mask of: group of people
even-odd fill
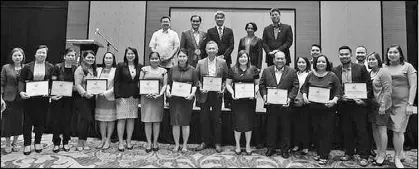
[[[413,111],[413,102],[416,96],[417,76],[415,68],[406,61],[399,45],[392,45],[387,50],[383,61],[376,52],[368,54],[365,46],[357,47],[355,51],[357,63],[352,62],[352,49],[347,46],[339,47],[337,55],[342,63],[334,68],[327,57],[321,53],[320,45],[312,45],[309,57],[297,57],[294,68],[288,66],[291,61],[288,48],[292,45],[292,32],[290,26],[279,22],[280,12],[276,7],[269,12],[273,23],[265,28],[262,39],[254,36],[257,26],[253,21],[245,25],[248,35],[240,40],[237,59],[235,65],[231,66],[231,53],[234,48],[233,30],[224,26],[225,13],[217,11],[214,17],[217,25],[206,32],[199,29],[201,17],[197,15],[190,17],[192,28],[183,32],[180,42],[177,33],[170,29],[170,17],[165,16],[161,18],[162,28],[154,33],[150,42],[151,52],[148,56],[149,66],[144,66],[139,63],[139,55],[136,48],[126,47],[122,62],[117,64],[115,55],[109,51],[104,54],[101,66],[96,64],[96,54],[92,51],[83,52],[79,63],[75,65],[76,51],[70,47],[63,52],[63,62],[55,65],[47,62],[48,46],[40,45],[35,52],[35,60],[25,64],[25,52],[20,48],[14,48],[10,53],[11,63],[3,66],[1,73],[1,84],[2,106],[5,110],[2,114],[2,136],[6,137],[6,153],[20,151],[16,143],[18,136],[23,133],[24,141],[23,153],[27,155],[31,154],[31,134],[33,125],[35,134],[35,152],[42,152],[41,139],[46,123],[46,113],[50,108],[53,124],[53,152],[59,152],[62,144],[64,151],[69,151],[71,118],[76,118],[78,143],[76,147],[77,152],[89,149],[86,141],[90,123],[94,120],[99,121],[101,142],[98,148],[108,149],[111,143],[110,139],[116,123],[118,139],[118,150],[133,149],[131,141],[134,128],[135,119],[140,117],[145,126],[144,130],[147,140],[145,152],[159,151],[158,138],[163,115],[165,102],[169,103],[170,123],[173,127],[173,136],[175,143],[174,152],[189,152],[187,144],[190,132],[190,124],[194,101],[198,103],[200,110],[201,143],[195,150],[199,151],[211,147],[215,147],[216,152],[222,152],[222,130],[221,110],[223,102],[231,108],[236,146],[234,151],[238,155],[242,153],[240,144],[241,132],[246,136],[245,154],[252,155],[250,143],[256,115],[256,98],[260,95],[263,99],[267,111],[266,130],[266,156],[273,156],[280,147],[282,157],[289,158],[291,151],[307,154],[311,142],[317,150],[314,159],[323,165],[327,164],[332,145],[332,139],[335,128],[335,113],[339,114],[339,120],[343,134],[345,155],[340,158],[345,161],[353,159],[355,152],[361,156],[360,165],[367,166],[373,140],[377,148],[374,164],[381,166],[386,158],[387,139],[387,127],[393,131],[393,142],[396,154],[394,160],[396,167],[402,167],[404,134],[410,115]],[[49,87],[53,81],[65,81],[74,83],[72,96],[29,96],[26,92],[26,83],[33,81],[49,81]],[[344,88],[346,83],[365,83],[368,97],[360,99],[346,97]],[[89,93],[86,88],[87,79],[107,79],[107,90],[99,94]],[[238,98],[235,93],[237,83],[254,83],[254,97]],[[140,95],[139,81],[146,79],[159,81],[158,92]],[[268,91],[273,88],[287,91],[285,104],[275,104],[268,101]],[[222,78],[221,91],[208,91],[203,88],[203,79],[208,76]],[[309,98],[312,87],[326,89],[330,92],[326,102],[320,103]],[[191,84],[190,94],[185,97],[173,96],[173,82],[187,83]],[[262,50],[266,51],[266,60],[268,67],[262,70]],[[180,132],[183,138],[182,147],[179,142]],[[126,129],[126,140],[123,138]]]

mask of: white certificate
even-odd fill
[[[212,91],[221,91],[222,85],[222,78],[218,77],[214,77],[206,76],[204,77],[203,78],[203,90]]]
[[[97,94],[103,93],[107,88],[107,79],[87,79],[86,91],[90,94],[96,95]]]
[[[321,103],[327,103],[329,100],[330,94],[330,90],[329,88],[325,88],[315,87],[310,86],[309,89],[308,96],[308,100],[312,102]]]
[[[49,95],[49,85],[48,81],[35,81],[33,82],[27,82],[26,85],[26,93],[30,96],[42,96]]]
[[[49,95],[56,96],[67,96],[71,97],[73,92],[73,82],[61,81],[53,81],[52,84],[51,90],[51,94]]]
[[[142,79],[140,80],[139,81],[139,94],[142,95],[146,95],[152,93],[159,93],[160,86],[159,85],[159,80],[148,80]]]
[[[267,103],[272,104],[287,104],[288,95],[288,91],[284,89],[272,88],[267,88]]]
[[[350,99],[356,99],[354,98],[363,99],[367,99],[367,92],[366,83],[345,83],[344,86],[344,92],[346,96]]]
[[[173,81],[172,87],[171,90],[171,95],[181,97],[185,97],[189,96],[191,92],[192,84],[186,83],[177,82]]]
[[[255,87],[254,83],[234,83],[234,87],[235,97],[240,99],[241,98],[254,98],[255,91]]]

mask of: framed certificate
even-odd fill
[[[94,95],[102,93],[107,90],[107,79],[87,79],[86,82],[87,82],[86,89],[87,92]]]
[[[344,92],[346,96],[350,99],[356,99],[354,98],[363,99],[367,99],[367,92],[366,83],[345,83],[344,86]]]
[[[287,104],[288,95],[288,91],[284,89],[272,88],[267,88],[267,103],[272,104]]]
[[[188,83],[184,83],[178,82],[173,81],[173,82],[171,90],[171,95],[181,97],[186,97],[190,95],[192,87],[192,84]]]
[[[212,91],[217,91],[217,92],[221,91],[222,87],[222,78],[220,77],[216,77],[204,76],[203,79],[203,90]]]
[[[32,82],[27,82],[26,85],[26,93],[30,96],[40,96],[49,95],[49,85],[48,81],[34,81]]]
[[[321,103],[327,103],[329,101],[330,95],[330,89],[328,88],[314,87],[310,86],[308,92],[308,100],[312,102]]]
[[[139,81],[139,94],[142,95],[146,95],[152,93],[159,93],[160,89],[159,82],[159,80],[150,80],[142,79],[140,80]]]
[[[254,83],[234,83],[234,95],[235,97],[240,99],[241,98],[253,98],[255,95],[255,87]]]
[[[51,91],[50,95],[57,96],[67,96],[71,97],[73,92],[73,82],[61,81],[53,81],[52,84]]]

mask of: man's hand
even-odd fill
[[[325,102],[325,106],[330,108],[334,106],[336,103],[334,100],[329,100],[326,104]]]
[[[287,98],[287,104],[284,104],[283,107],[285,107],[285,108],[290,106],[290,102],[291,102],[290,98]]]
[[[381,105],[379,109],[379,113],[378,111],[379,115],[384,115],[385,113],[385,105]]]
[[[410,115],[413,114],[413,109],[414,109],[413,105],[408,105],[406,108],[406,115]]]
[[[363,100],[359,99],[352,99],[359,105],[365,105],[365,102]]]

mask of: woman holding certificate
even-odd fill
[[[180,126],[182,126],[183,142],[182,152],[188,151],[187,146],[190,130],[190,126],[189,128],[192,113],[194,98],[197,87],[196,87],[199,79],[194,67],[190,66],[188,63],[188,57],[185,51],[181,50],[178,55],[178,65],[173,67],[168,74],[168,84],[166,94],[170,102],[169,106],[170,118],[170,123],[173,127],[172,130],[175,143],[175,147],[172,151],[176,152],[180,150],[179,144],[180,130]]]
[[[52,86],[51,95],[51,111],[53,130],[53,141],[52,139],[54,145],[53,152],[57,153],[60,151],[60,147],[61,141],[60,134],[62,134],[63,138],[62,142],[64,150],[68,152],[70,148],[68,144],[70,139],[71,123],[71,119],[73,115],[74,109],[74,97],[72,97],[76,95],[75,87],[73,87],[74,81],[74,73],[77,68],[74,64],[76,59],[76,50],[72,48],[67,48],[64,52],[64,62],[60,63],[55,66],[52,79],[53,79]],[[69,91],[65,93],[59,93],[63,91]]]
[[[125,149],[123,141],[123,137],[125,128],[126,126],[127,134],[126,140],[127,144],[127,149],[133,149],[133,145],[131,144],[131,140],[134,129],[135,119],[138,118],[139,91],[138,84],[140,71],[143,65],[138,62],[139,56],[136,48],[130,47],[126,47],[124,57],[124,62],[118,64],[116,70],[114,80],[114,93],[116,100],[116,117],[118,121],[117,124],[117,129],[119,141],[118,150],[123,152]]]
[[[159,67],[160,61],[160,55],[156,52],[151,52],[149,55],[150,66],[146,66],[141,69],[140,76],[140,84],[141,104],[141,121],[145,123],[145,131],[147,139],[146,152],[158,151],[158,147],[157,142],[159,136],[160,128],[160,123],[163,118],[164,104],[164,100],[163,95],[166,90],[167,78],[167,70],[163,68]],[[158,81],[158,85],[153,85],[146,88],[141,83],[142,80],[152,83],[150,82],[154,81],[154,82]],[[153,145],[151,139],[153,133]],[[145,88],[148,91],[144,91]]]
[[[233,121],[234,135],[236,143],[236,147],[235,152],[238,156],[241,152],[240,141],[242,131],[245,132],[246,144],[246,154],[251,155],[252,151],[250,147],[250,144],[252,132],[252,125],[255,117],[256,101],[256,93],[258,93],[259,73],[258,68],[250,64],[250,58],[245,50],[240,50],[237,57],[236,63],[230,70],[229,76],[226,81],[226,88],[231,94],[233,99],[232,104]]]
[[[335,122],[334,119],[334,115],[336,110],[335,106],[341,94],[341,85],[339,80],[337,76],[331,71],[331,67],[327,58],[325,55],[320,55],[313,59],[313,69],[312,73],[308,74],[304,83],[300,90],[303,95],[303,101],[307,104],[311,112],[312,122],[314,133],[313,133],[316,137],[316,141],[317,155],[315,156],[315,160],[318,160],[320,165],[325,165],[328,161],[328,157],[331,150],[332,141],[332,134],[334,127]]]
[[[34,126],[35,134],[35,152],[40,153],[42,150],[41,140],[45,125],[46,113],[48,111],[49,103],[49,90],[49,82],[51,78],[52,71],[54,66],[46,61],[48,49],[46,45],[41,45],[36,48],[35,57],[35,61],[29,63],[24,66],[21,71],[21,77],[19,83],[19,92],[21,97],[25,99],[24,104],[23,128],[24,144],[24,149],[23,153],[28,156],[31,152],[31,146],[32,126]]]
[[[95,120],[99,121],[100,132],[102,139],[101,144],[97,147],[105,150],[110,147],[111,140],[111,136],[114,130],[115,123],[116,117],[116,105],[114,95],[114,79],[116,67],[116,59],[114,54],[110,52],[106,52],[104,55],[101,66],[97,68],[98,76],[99,79],[107,79],[108,83],[107,84],[107,90],[102,93],[97,95],[96,100],[95,116]]]
[[[383,68],[390,72],[392,79],[392,105],[391,109],[389,127],[393,132],[393,142],[395,150],[395,155],[394,160],[396,168],[402,168],[404,167],[401,161],[404,158],[403,155],[404,133],[406,130],[410,115],[413,113],[413,103],[415,99],[417,91],[417,74],[415,69],[411,64],[404,61],[405,58],[399,45],[392,45],[387,49],[386,56],[386,62]]]
[[[92,89],[96,88],[88,88],[88,80],[96,79],[97,75],[96,62],[96,57],[94,51],[87,51],[82,54],[80,66],[74,72],[75,87],[78,93],[76,94],[74,103],[75,105],[75,113],[78,120],[77,132],[78,138],[77,151],[89,150],[89,148],[86,144],[88,130],[93,118],[95,100],[94,93],[98,92]]]
[[[6,138],[6,143],[5,152],[8,153],[20,151],[17,144],[18,137],[22,132],[23,110],[23,101],[20,97],[18,91],[18,84],[21,73],[25,59],[24,51],[20,48],[13,48],[10,55],[12,63],[3,66],[1,72],[1,83],[2,111],[1,136]],[[13,141],[11,144],[11,136],[13,136]],[[6,104],[7,106],[6,110],[5,108]]]

